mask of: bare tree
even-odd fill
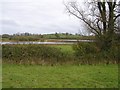
[[[120,35],[120,17],[118,17],[117,20],[116,25],[117,23],[117,31]],[[120,13],[120,0],[119,3],[117,4],[119,4],[117,9],[117,13]]]
[[[102,43],[100,44],[99,44],[101,48],[101,49],[105,49],[105,48],[109,49],[111,46],[113,42],[116,29],[116,21],[120,16],[120,12],[117,12],[117,7],[120,6],[120,5],[117,0],[92,0],[91,2],[87,2],[87,1],[83,4],[87,6],[84,8],[81,7],[77,1],[71,1],[66,3],[65,5],[66,9],[69,14],[74,16],[83,21],[92,33],[94,33],[97,38],[98,42]]]

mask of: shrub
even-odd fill
[[[78,59],[80,60],[84,60],[85,63],[92,62],[92,61],[97,62],[103,62],[107,64],[110,63],[115,63],[119,62],[120,58],[120,54],[119,56],[120,52],[119,48],[120,50],[120,45],[115,44],[108,50],[107,51],[102,49],[101,51],[98,47],[97,47],[95,43],[79,43],[73,46],[74,51],[75,49],[75,54]]]
[[[18,60],[22,60],[26,61],[25,60],[37,58],[39,60],[46,60],[44,61],[49,60],[51,60],[56,61],[56,62],[61,60],[65,57],[63,53],[61,52],[59,48],[56,48],[44,45],[4,45],[2,46],[2,50],[3,56],[2,54],[3,59],[15,60],[20,61]]]
[[[75,45],[74,44],[73,48],[75,51],[75,55],[79,57],[84,56],[85,56],[92,53],[93,54],[94,54],[98,52],[97,46],[96,48],[95,44],[91,43],[79,43]]]

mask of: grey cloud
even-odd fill
[[[12,20],[0,20],[1,24],[4,25],[17,26],[19,26],[19,24],[16,24],[18,23]]]
[[[62,5],[63,0],[20,0],[22,1],[17,0],[13,0],[7,1],[9,0],[5,0],[3,1],[2,10],[2,14],[4,21],[2,21],[2,30],[3,28],[2,32],[5,33],[13,33],[22,32],[39,33],[43,33],[60,32],[64,32],[77,33],[79,28],[81,28],[79,21],[76,18],[72,17],[74,18],[69,17],[65,12],[64,14],[65,8],[63,4]],[[8,19],[9,17],[9,21]]]

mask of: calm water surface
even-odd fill
[[[18,42],[0,42],[1,45],[8,44],[74,44],[78,42],[78,41],[81,42],[95,42],[92,40],[60,40],[57,42],[38,42],[28,41],[20,42],[22,41]]]

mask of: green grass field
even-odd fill
[[[118,65],[113,64],[109,65],[98,65],[94,66],[90,65],[82,65],[78,66],[72,65],[65,65],[59,66],[61,65],[53,66],[49,66],[31,65],[26,65],[8,64],[3,64],[3,80],[2,82],[3,88],[118,88]]]
[[[7,45],[3,46],[3,54],[4,58],[3,58],[2,79],[3,79],[2,84],[3,88],[118,88],[118,81],[120,82],[118,79],[118,65],[116,64],[110,64],[106,65],[106,63],[102,62],[104,63],[100,62],[99,64],[95,63],[96,64],[92,63],[92,65],[84,64],[85,65],[79,64],[81,60],[77,61],[77,59],[76,59],[74,54],[73,45],[43,45],[45,46],[39,45]],[[41,59],[38,58],[40,58],[45,55],[46,57],[46,55],[50,57],[46,58],[47,57],[43,58],[46,60],[46,65],[44,61],[43,64],[38,64],[37,62],[40,60],[41,63]],[[60,56],[62,52],[64,56],[61,56],[58,63],[54,63],[55,59],[53,61],[53,57],[58,57]],[[36,64],[31,64],[25,61],[27,60],[31,59],[29,60],[35,60],[36,62]],[[14,61],[19,61],[20,59],[23,60],[23,63],[17,63]],[[95,61],[98,62],[99,56],[98,59],[96,57]],[[62,59],[65,59],[65,57],[67,61],[66,62]],[[91,61],[94,58],[90,59],[89,57],[89,61]],[[76,62],[72,61],[73,59],[76,60]],[[9,49],[9,52],[13,52],[12,53],[8,53],[8,51]],[[107,58],[103,58],[102,60],[105,61],[103,60]],[[85,58],[84,61],[88,59]],[[48,60],[47,62],[47,59],[50,59],[50,61]],[[50,48],[50,47],[54,47],[55,48]],[[61,63],[62,61],[62,64],[58,64]],[[49,55],[50,53],[51,57]],[[7,55],[7,59],[6,57]]]
[[[58,48],[61,49],[62,52],[65,53],[70,54],[68,55],[73,55],[74,53],[74,51],[72,47],[74,46],[72,45],[53,45],[52,47]]]

